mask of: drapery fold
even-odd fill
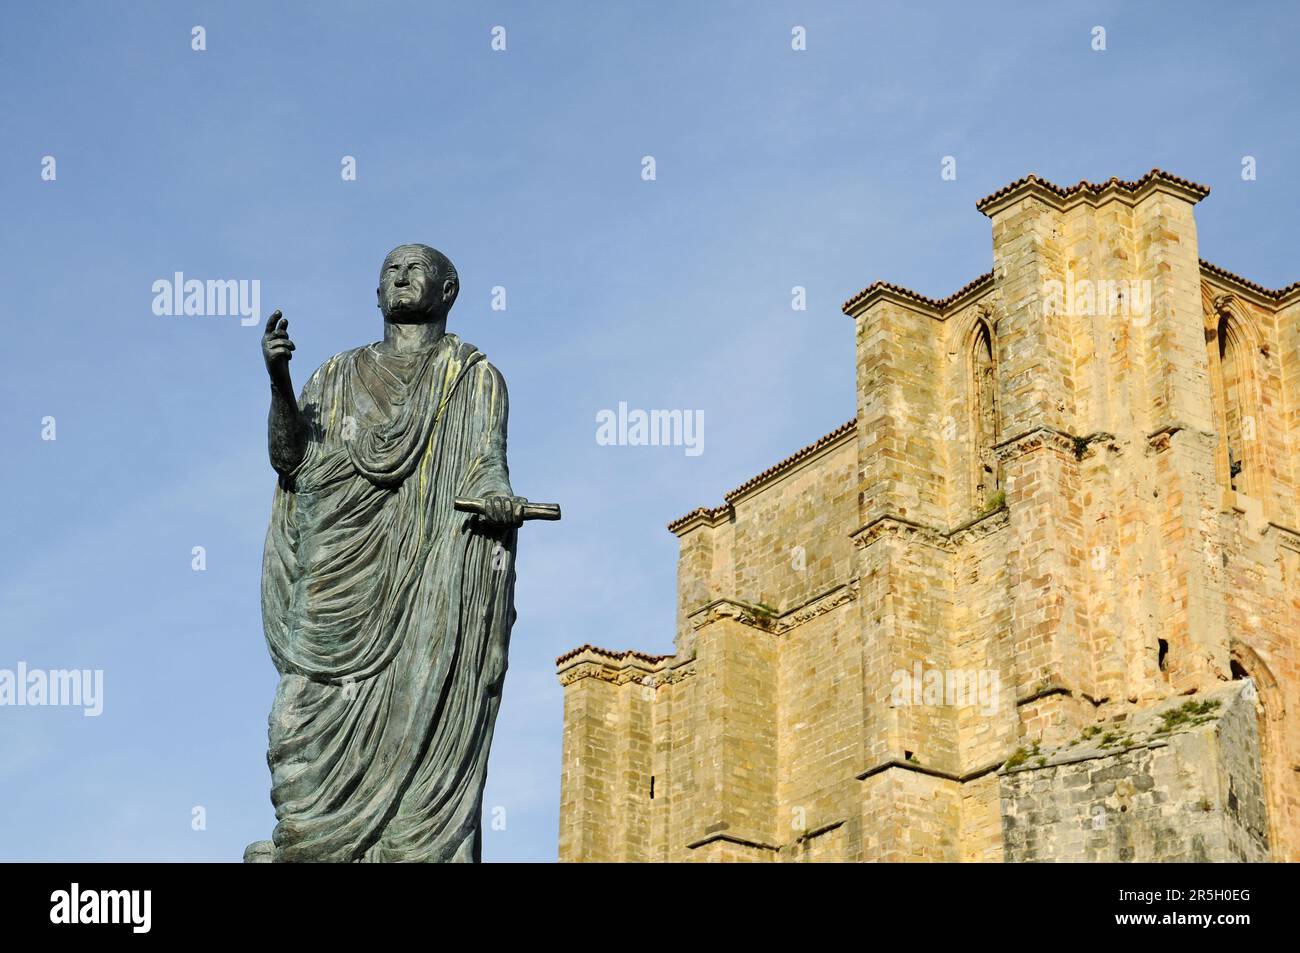
[[[297,468],[281,474],[265,548],[262,584],[263,620],[268,646],[281,677],[269,722],[268,760],[278,823],[273,837],[277,859],[287,861],[476,861],[483,783],[513,618],[515,530],[491,530],[483,522],[452,510],[454,497],[511,493],[506,460],[507,395],[502,377],[477,350],[449,333],[427,352],[409,356],[386,354],[374,344],[328,360],[304,386],[299,405],[310,426],[307,452]]]

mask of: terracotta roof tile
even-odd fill
[[[1209,187],[1180,177],[1160,169],[1154,168],[1135,181],[1124,181],[1115,176],[1102,183],[1092,183],[1085,179],[1069,187],[1061,187],[1032,173],[1001,188],[976,202],[976,208],[981,211],[1000,198],[1030,183],[1034,183],[1063,198],[1085,191],[1098,194],[1111,187],[1116,187],[1123,191],[1134,192],[1155,178],[1177,184],[1194,192],[1198,192],[1202,198],[1210,193]]]
[[[816,452],[843,435],[856,429],[857,421],[856,417],[810,444],[797,451],[724,495],[724,499],[730,504],[750,489],[766,481],[791,467]]]
[[[1199,263],[1201,268],[1217,276],[1237,283],[1267,298],[1274,300],[1280,300],[1300,288],[1300,280],[1280,289],[1269,289],[1200,258]]]
[[[879,290],[889,290],[910,299],[939,311],[943,311],[953,303],[977,288],[993,279],[993,272],[989,271],[972,280],[952,294],[942,299],[933,299],[907,288],[884,281],[876,281],[844,302],[841,309],[846,314],[857,304],[873,292]]]
[[[611,651],[588,644],[583,645],[563,654],[556,659],[557,666],[573,658],[586,651],[611,658],[620,659],[631,657],[651,663],[655,663],[674,657],[670,655],[650,655],[632,650],[626,650],[622,652]]]
[[[1127,192],[1135,192],[1153,180],[1158,179],[1176,184],[1204,197],[1210,193],[1209,187],[1154,168],[1135,181],[1124,181],[1115,176],[1100,184],[1082,180],[1072,186],[1062,187],[1031,173],[1001,188],[976,202],[976,208],[982,211],[999,199],[1029,184],[1034,184],[1062,198],[1085,192],[1096,195],[1112,188]],[[934,299],[898,285],[882,281],[876,281],[843,303],[842,310],[846,313],[874,291],[887,290],[941,312],[980,285],[993,279],[990,271],[976,279],[946,298]]]
[[[674,533],[691,520],[700,517],[712,520],[724,515],[728,509],[725,505],[717,508],[700,507],[674,520],[668,524],[668,529]]]

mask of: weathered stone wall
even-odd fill
[[[1126,722],[1111,723],[1089,738],[1083,735],[1058,748],[1029,755],[1027,761],[1001,771],[1001,796],[1006,857],[1008,861],[1165,862],[1257,861],[1269,858],[1266,814],[1256,728],[1254,683],[1243,681],[1192,702],[1177,698]]]
[[[993,228],[993,270],[941,302],[878,281],[844,306],[856,326],[857,418],[725,496],[723,506],[691,513],[670,525],[680,540],[676,653],[663,658],[585,648],[558,660],[566,700],[560,859],[570,860],[840,861],[904,860],[1300,858],[1300,304],[1300,286],[1271,292],[1200,260],[1193,208],[1208,190],[1161,172],[1139,180],[1062,188],[1028,177],[978,203]],[[1191,701],[1232,699],[1212,720],[1155,735],[1161,713]],[[1079,755],[1083,738],[1149,728],[1147,740]],[[898,689],[917,676],[940,679],[937,696]],[[945,693],[943,679],[983,687],[977,696]],[[1108,828],[1092,829],[1092,809],[1104,810]]]

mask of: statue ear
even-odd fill
[[[443,282],[442,291],[443,300],[448,301],[455,298],[457,291],[457,280],[448,276]]]
[[[381,288],[376,287],[376,298],[377,306],[382,307],[382,292]]]

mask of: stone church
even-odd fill
[[[843,305],[856,330],[856,417],[668,528],[680,539],[675,652],[667,657],[584,646],[556,660],[565,700],[559,858],[564,861],[1300,861],[1300,283],[1273,291],[1199,258],[1194,209],[1210,189],[1156,169],[1137,180],[1058,186],[1030,174],[976,203],[992,224],[993,269],[942,300],[876,281]]]

